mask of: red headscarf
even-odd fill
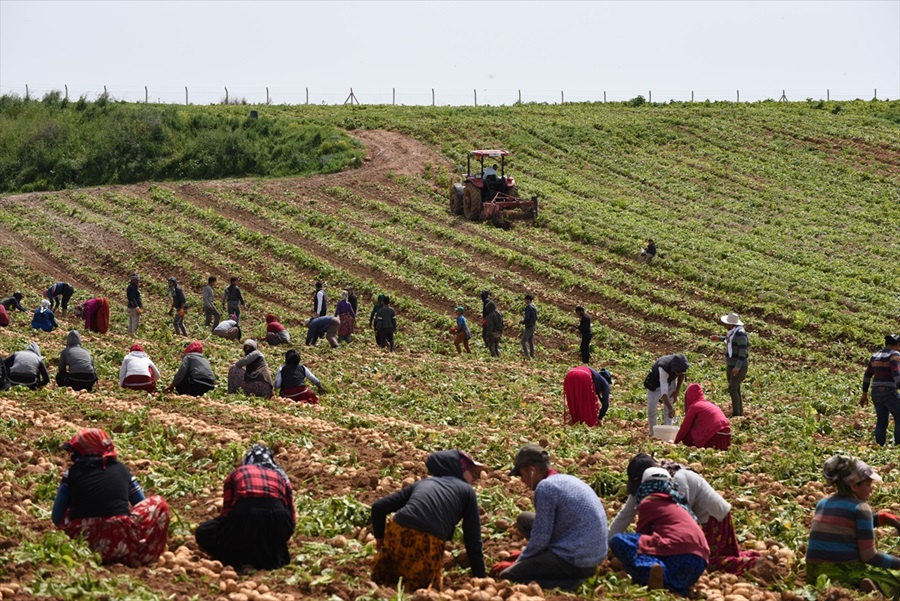
[[[268,314],[267,314],[265,319],[266,323],[270,323],[278,321],[275,315],[271,313],[270,313]]]
[[[111,438],[104,430],[96,428],[89,428],[81,431],[60,447],[69,451],[73,458],[77,455],[80,456],[98,456],[102,458],[103,465],[105,468],[108,458],[117,458],[117,452]]]
[[[144,352],[144,351],[143,347],[138,343],[134,343],[130,349],[131,352],[140,351],[140,352]]]
[[[185,350],[183,354],[193,353],[197,353],[202,354],[203,350],[202,343],[195,340],[188,345]]]

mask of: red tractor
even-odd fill
[[[464,216],[470,220],[490,221],[496,224],[502,223],[508,212],[517,210],[527,219],[536,219],[538,212],[538,199],[536,195],[528,199],[519,198],[514,178],[505,175],[505,158],[510,152],[503,150],[474,150],[468,153],[465,181],[461,183],[454,183],[450,192],[450,207],[451,213]],[[472,173],[471,164],[473,156],[477,160],[476,165],[477,171]],[[485,158],[491,159],[492,165],[485,166]],[[496,161],[499,157],[499,174]]]

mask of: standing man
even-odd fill
[[[134,273],[130,277],[130,282],[126,289],[127,303],[127,311],[129,319],[128,329],[128,333],[132,335],[136,335],[140,324],[140,320],[143,309],[141,293],[139,289],[140,281],[138,274]]]
[[[500,343],[504,326],[503,318],[501,313],[497,309],[493,302],[489,302],[488,307],[490,311],[485,319],[484,333],[486,344],[491,356],[496,357],[500,356]]]
[[[579,305],[575,309],[576,314],[579,318],[579,322],[577,329],[581,335],[581,341],[580,350],[582,363],[586,365],[590,363],[590,345],[592,338],[592,333],[591,320],[584,307]]]
[[[384,347],[388,347],[392,354],[394,351],[394,335],[397,325],[396,313],[390,303],[390,298],[385,295],[382,300],[382,306],[378,311],[375,317],[376,340],[379,340],[379,346]]]
[[[875,437],[877,444],[884,446],[886,442],[886,435],[889,418],[893,415],[894,425],[894,446],[900,445],[900,394],[898,390],[900,386],[900,335],[893,334],[885,336],[885,347],[881,350],[872,355],[864,374],[860,406],[865,406],[868,401],[868,390],[872,384],[872,400],[876,413]]]
[[[61,304],[63,317],[67,315],[68,302],[76,290],[71,285],[66,282],[58,282],[49,287],[44,294],[52,303],[52,309],[57,310]]]
[[[315,285],[316,286],[316,290],[314,294],[313,312],[315,316],[324,316],[328,314],[327,305],[327,296],[324,289],[322,281],[317,281]]]
[[[675,414],[674,408],[689,365],[688,361],[684,354],[674,354],[661,357],[654,363],[644,381],[644,385],[647,390],[647,413],[651,437],[658,420],[658,404],[661,399],[665,407],[663,418],[663,425],[672,425]]]
[[[348,301],[351,305],[353,309],[354,315],[358,315],[358,300],[355,294],[355,288],[351,285],[347,285],[346,289],[348,293]]]
[[[173,324],[176,334],[187,336],[186,329],[184,323],[184,319],[186,308],[186,299],[183,290],[178,284],[176,278],[168,277],[169,294],[172,300],[168,315],[173,315],[174,311]]]
[[[237,285],[239,277],[231,277],[229,286],[224,290],[222,304],[227,315],[234,315],[235,321],[240,322],[241,309],[246,307],[241,291]]]
[[[533,303],[533,295],[527,294],[524,298],[526,303],[524,313],[524,317],[520,324],[524,327],[521,339],[521,344],[523,353],[526,358],[534,359],[534,335],[538,318],[538,311]]]
[[[213,275],[208,278],[208,284],[204,288],[202,294],[202,299],[205,316],[205,327],[214,329],[219,324],[221,316],[215,305],[215,295],[213,287],[217,280]]]
[[[726,336],[712,335],[711,341],[726,341],[726,373],[729,392],[732,404],[732,417],[743,416],[742,406],[741,383],[745,378],[748,368],[749,338],[737,313],[733,312],[721,317],[721,321],[725,324],[728,331]]]
[[[591,487],[574,476],[559,473],[551,467],[548,452],[536,444],[526,444],[518,453],[509,475],[518,477],[534,491],[534,512],[522,512],[517,519],[517,529],[529,541],[515,562],[500,573],[500,578],[525,583],[536,581],[543,586],[557,586],[573,588],[594,574],[607,553],[607,517],[601,501]]]
[[[486,348],[490,348],[490,342],[487,334],[486,321],[488,315],[496,309],[494,302],[490,298],[490,291],[484,290],[479,294],[483,304],[482,315],[482,337]]]

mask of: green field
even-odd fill
[[[649,450],[694,465],[732,504],[738,536],[748,548],[765,546],[779,565],[778,576],[751,586],[758,599],[823,598],[827,587],[804,587],[803,547],[815,501],[825,494],[820,465],[837,450],[861,456],[885,477],[872,506],[900,510],[896,449],[873,443],[874,411],[857,403],[864,364],[886,333],[900,330],[895,271],[900,257],[900,102],[721,103],[524,105],[505,108],[259,107],[258,127],[277,136],[303,128],[332,134],[352,166],[338,173],[324,160],[310,177],[236,177],[213,181],[118,179],[122,184],[0,196],[0,239],[5,249],[0,294],[22,289],[32,309],[51,282],[67,280],[77,288],[76,299],[107,295],[113,308],[110,334],[84,336],[101,376],[99,391],[75,394],[52,386],[37,392],[18,390],[0,395],[0,539],[0,581],[55,598],[120,598],[224,598],[264,583],[279,598],[401,598],[413,592],[368,586],[365,563],[373,554],[364,505],[422,475],[428,451],[459,447],[498,469],[478,485],[487,560],[522,543],[508,526],[531,499],[525,486],[502,473],[523,441],[545,443],[560,470],[580,476],[597,490],[611,518],[624,500],[624,468],[632,454]],[[172,553],[211,512],[223,479],[253,440],[279,448],[298,495],[299,528],[290,546],[295,562],[283,570],[233,579],[201,571],[201,558],[184,549],[176,562],[147,570],[85,568],[91,560],[85,546],[55,536],[48,515],[65,458],[55,447],[85,424],[107,428],[144,486],[167,497],[179,517],[171,528]],[[299,347],[304,361],[330,388],[317,408],[226,395],[223,386],[201,401],[161,394],[146,398],[123,393],[114,385],[120,362],[132,341],[125,333],[124,289],[131,271],[142,273],[147,310],[139,337],[167,380],[175,373],[185,340],[174,335],[166,314],[166,276],[178,276],[194,309],[186,320],[222,381],[240,349],[203,331],[199,295],[208,275],[240,275],[249,304],[245,330],[260,336],[265,313],[276,312],[300,344],[315,280],[326,280],[333,307],[342,286],[355,285],[364,322],[375,294],[390,293],[399,314],[398,353],[383,354],[365,330],[346,348]],[[737,310],[751,334],[751,370],[745,385],[745,417],[733,420],[734,444],[727,453],[678,447],[647,439],[643,378],[657,356],[683,351],[692,363],[687,380],[701,382],[709,399],[730,410],[720,343],[709,342],[721,315]],[[540,196],[538,221],[502,230],[449,215],[448,191],[470,148],[509,149],[508,167],[523,194]],[[562,378],[579,360],[574,307],[584,304],[594,319],[594,365],[609,367],[615,378],[610,412],[601,429],[562,426]],[[492,360],[478,340],[471,356],[456,356],[448,330],[459,304],[476,323],[481,289],[490,290],[507,322],[503,356]],[[37,339],[53,364],[74,317],[60,331],[33,337],[23,313],[0,331],[0,354],[6,355]],[[607,564],[578,592],[578,597],[670,598],[631,584]],[[248,107],[156,107],[173,122],[242,123]],[[517,353],[523,294],[533,293],[540,312],[536,361],[524,362]],[[700,580],[699,598],[721,599],[734,588],[734,580],[713,574]],[[461,595],[468,581],[456,541],[447,586]],[[650,266],[634,261],[647,237],[654,237],[661,253]],[[880,530],[879,549],[900,554],[895,533]],[[4,161],[12,143],[0,133],[0,166]],[[265,349],[271,365],[280,365],[281,351]],[[343,134],[356,137],[369,156],[359,162],[359,148]],[[0,122],[15,118],[0,104]]]

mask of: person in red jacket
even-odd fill
[[[731,439],[730,423],[721,408],[706,399],[701,386],[695,382],[688,386],[685,395],[686,414],[674,440],[675,444],[682,442],[688,446],[726,450],[730,447]]]

